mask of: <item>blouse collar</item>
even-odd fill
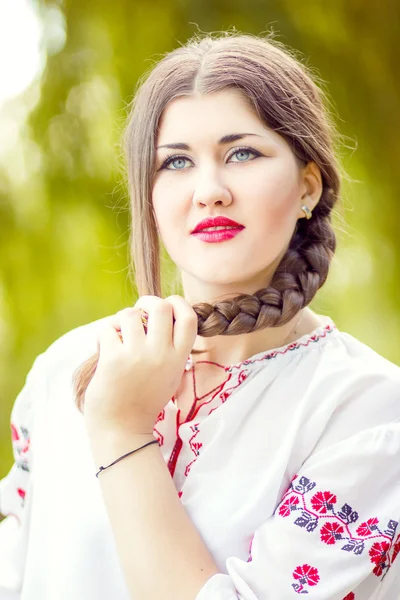
[[[308,347],[313,344],[318,342],[323,339],[327,338],[334,330],[338,331],[336,325],[330,317],[322,315],[319,315],[323,322],[322,324],[318,326],[311,332],[305,334],[296,340],[282,346],[259,352],[240,362],[225,366],[225,371],[232,372],[245,366],[260,364],[262,362],[274,358],[278,355],[283,355],[289,352],[297,350],[303,347]],[[193,365],[193,358],[191,353],[185,366],[185,370],[190,370]]]

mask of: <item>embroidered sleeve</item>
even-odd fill
[[[15,600],[20,598],[19,590],[22,584],[24,559],[28,540],[31,487],[32,486],[31,475],[32,462],[31,451],[31,435],[33,426],[35,398],[40,394],[44,393],[45,377],[43,369],[43,353],[37,358],[27,376],[25,384],[16,399],[11,412],[10,427],[10,439],[13,451],[14,461],[6,477],[0,481],[0,513],[6,517],[0,524],[0,599]]]
[[[293,477],[291,483],[276,507],[274,514],[255,531],[250,543],[247,561],[231,556],[226,561],[226,574],[217,574],[210,578],[194,600],[263,600],[290,599],[306,593],[311,600],[369,600],[373,598],[400,598],[400,449],[400,423],[396,422],[368,429],[311,455]]]

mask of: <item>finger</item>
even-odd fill
[[[193,348],[198,331],[198,318],[192,306],[182,297],[178,295],[172,295],[165,299],[173,306],[173,313],[175,321],[173,332],[173,346],[178,350],[189,354]]]
[[[120,328],[120,319],[118,313],[116,313],[106,317],[99,322],[99,326],[100,328],[104,325],[111,325],[116,331],[120,333],[121,329]]]
[[[171,304],[165,300],[157,296],[141,296],[135,304],[135,308],[140,308],[148,313],[147,334],[147,343],[154,348],[165,348],[172,346],[173,334],[173,310]]]
[[[101,326],[98,332],[98,336],[97,340],[99,355],[99,361],[106,360],[111,356],[114,355],[121,345],[121,341],[118,333],[112,323],[106,323]]]
[[[125,348],[130,352],[136,351],[144,344],[146,335],[143,326],[141,313],[139,309],[133,307],[129,307],[117,313],[119,320],[122,339],[122,342]]]

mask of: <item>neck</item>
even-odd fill
[[[282,346],[295,341],[304,335],[311,332],[317,327],[323,324],[322,318],[307,307],[298,312],[293,319],[283,326],[272,328],[265,328],[251,333],[229,336],[215,336],[206,338],[201,336],[196,337],[194,349],[204,351],[203,355],[193,355],[193,360],[208,360],[224,365],[234,364],[241,362],[258,353]]]

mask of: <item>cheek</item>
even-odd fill
[[[152,194],[152,201],[155,212],[164,212],[168,214],[171,210],[179,210],[179,205],[185,196],[185,190],[187,194],[187,184],[171,176],[164,175],[159,177],[153,185]]]
[[[170,195],[171,197],[170,188],[167,186],[163,185],[158,181],[153,185],[152,196],[152,203],[156,217],[157,221],[162,224],[165,218],[168,214],[167,206],[172,206]]]
[[[268,233],[271,234],[288,229],[293,228],[294,221],[296,221],[299,208],[300,194],[298,184],[289,177],[276,177],[276,172],[273,177],[266,179],[253,189],[254,198],[257,198],[257,207],[254,214],[259,216],[260,220],[260,226],[268,228]]]
[[[177,231],[184,221],[184,217],[181,206],[177,200],[179,193],[172,185],[168,186],[164,180],[162,185],[154,184],[152,195],[152,201],[157,225],[162,241],[168,249],[177,237]]]

